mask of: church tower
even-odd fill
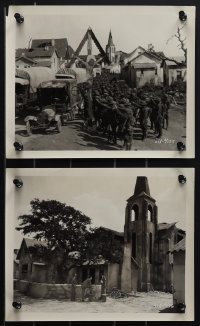
[[[156,201],[151,196],[147,177],[139,176],[137,178],[134,193],[127,201],[127,204],[125,214],[124,239],[124,252],[121,279],[121,287],[122,291],[129,292],[133,290],[136,291],[148,291],[152,289],[154,281],[154,244],[157,233],[157,210]]]
[[[106,46],[106,53],[111,63],[114,63],[115,61],[115,45],[114,45],[112,36],[111,29],[110,31],[108,40],[108,44]]]

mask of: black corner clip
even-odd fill
[[[13,144],[15,148],[16,151],[22,151],[23,149],[23,144],[19,142],[14,142],[14,144]]]
[[[183,175],[179,175],[178,178],[179,183],[181,184],[185,184],[187,180],[185,176]]]
[[[18,310],[21,309],[22,305],[22,303],[20,302],[14,301],[12,304],[13,307]]]
[[[181,313],[185,313],[186,307],[185,303],[178,303],[177,307],[179,312]]]
[[[187,16],[185,12],[183,11],[179,11],[179,20],[183,22],[187,20]]]
[[[185,144],[181,143],[183,142],[178,142],[177,144],[177,148],[180,152],[185,150],[186,148]]]
[[[22,24],[24,21],[24,17],[18,13],[15,13],[14,18],[15,16],[16,21],[18,24]]]
[[[23,181],[20,179],[14,179],[13,181],[14,185],[18,188],[22,188],[23,184]]]

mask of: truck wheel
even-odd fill
[[[59,119],[56,124],[56,129],[58,132],[59,134],[61,131],[62,127],[61,120]]]
[[[27,120],[26,125],[27,135],[30,136],[32,135],[32,128],[29,120],[28,122]]]

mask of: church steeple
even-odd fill
[[[138,176],[136,182],[134,193],[134,196],[137,196],[143,192],[145,192],[149,197],[150,195],[150,191],[147,177],[142,176]]]
[[[112,35],[111,30],[110,31],[108,41],[108,45],[110,46],[114,46]]]
[[[111,30],[110,29],[108,40],[108,44],[106,46],[106,53],[111,63],[114,63],[115,61],[115,47],[112,36]]]
[[[154,280],[153,276],[154,266],[154,245],[157,234],[158,210],[156,204],[156,200],[151,196],[147,177],[143,176],[138,176],[136,182],[134,193],[127,201],[125,213],[124,238],[124,252],[122,268],[121,287],[123,291],[128,292],[132,290],[141,291],[148,291],[152,288]],[[132,277],[133,263],[139,268],[137,272],[137,281]]]

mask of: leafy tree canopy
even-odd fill
[[[78,210],[77,210],[72,207],[54,200],[43,200],[35,199],[30,202],[31,208],[31,214],[27,214],[19,216],[18,219],[21,220],[19,227],[15,228],[19,231],[22,231],[24,235],[29,235],[33,236],[33,238],[47,242],[49,248],[57,248],[64,249],[66,253],[69,253],[83,248],[89,229],[91,223],[91,219],[87,216]]]
[[[91,219],[80,211],[70,206],[55,200],[43,200],[35,199],[30,202],[31,208],[31,214],[25,214],[18,217],[20,224],[15,230],[22,231],[24,235],[28,235],[37,240],[45,241],[46,246],[37,246],[37,256],[41,257],[45,257],[46,260],[50,260],[54,259],[54,262],[57,266],[57,273],[60,274],[59,278],[60,280],[64,274],[66,276],[70,269],[85,262],[89,264],[96,264],[101,258],[105,261],[120,262],[122,255],[122,238],[116,237],[114,233],[110,230],[102,227],[98,228],[91,228]]]

